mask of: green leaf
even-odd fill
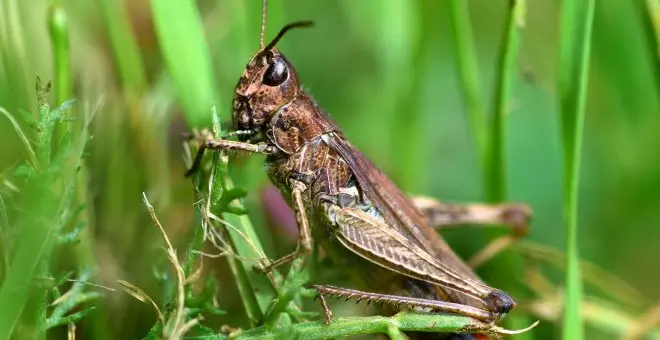
[[[45,325],[46,329],[50,329],[58,326],[70,324],[74,324],[96,309],[96,307],[92,306],[75,313],[60,318],[50,319],[47,320]]]

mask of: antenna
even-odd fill
[[[309,27],[313,26],[313,21],[306,20],[304,21],[299,21],[290,23],[284,26],[277,35],[262,51],[266,52],[267,51],[271,50],[279,41],[287,31],[294,28],[305,27]]]

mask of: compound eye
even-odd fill
[[[269,86],[278,86],[282,84],[288,77],[288,68],[286,64],[283,60],[276,59],[273,63],[270,64],[264,75],[262,83]]]

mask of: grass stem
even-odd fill
[[[580,303],[582,299],[582,282],[579,267],[578,232],[578,208],[579,176],[584,125],[592,26],[594,14],[595,1],[591,0],[583,1],[563,1],[561,15],[558,82],[559,104],[561,116],[564,157],[564,206],[567,255],[566,276],[566,289],[563,324],[563,339],[583,339],[582,316],[580,312]]]

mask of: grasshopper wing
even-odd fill
[[[410,200],[391,180],[378,169],[357,149],[344,138],[333,133],[326,133],[322,137],[325,143],[337,152],[347,163],[350,167],[362,192],[374,205],[383,216],[388,225],[393,228],[400,234],[415,242],[418,246],[469,278],[476,278],[476,276],[468,266],[460,259],[454,253],[446,243],[434,229],[426,224],[423,217]]]
[[[453,273],[457,274],[460,281],[465,284],[479,279],[473,271],[455,254],[437,232],[431,227],[426,224],[423,217],[410,200],[392,181],[373,165],[364,155],[337,132],[331,132],[322,135],[323,141],[343,158],[350,167],[364,196],[370,201],[382,215],[387,226],[416,246],[435,258],[445,266],[451,268]],[[475,301],[474,296],[440,286],[434,286],[440,296],[447,296],[450,301],[472,305]]]
[[[331,208],[336,219],[336,229],[334,233],[343,246],[365,259],[385,268],[403,275],[466,294],[486,305],[490,303],[487,300],[493,289],[478,280],[465,277],[435,257],[419,247],[416,243],[403,236],[380,219],[376,218],[361,210],[354,208],[341,208],[335,206]]]

